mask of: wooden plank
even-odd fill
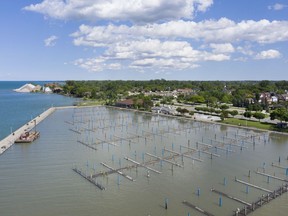
[[[254,188],[264,191],[270,193],[274,192],[272,191],[259,186],[251,184],[247,182],[240,180],[236,178],[235,177],[235,181],[245,185],[247,185]]]
[[[240,199],[229,195],[223,192],[217,190],[213,188],[212,187],[211,191],[218,194],[231,199],[238,202],[248,206],[252,206],[253,205],[249,203]]]
[[[135,181],[136,180],[131,177],[125,174],[119,170],[113,168],[106,164],[102,162],[101,161],[101,165],[102,165],[107,168],[111,170],[111,171],[115,171],[114,172],[119,174],[131,181]]]
[[[144,164],[140,164],[139,162],[133,160],[133,159],[127,157],[123,158],[137,165],[145,168],[158,174],[161,174],[161,172],[152,168],[149,167]]]
[[[174,165],[179,167],[183,168],[183,166],[179,164],[168,160],[164,158],[159,157],[155,155],[148,153],[144,153],[159,160],[161,160]]]
[[[280,180],[281,181],[288,182],[288,180],[287,180],[283,178],[282,178],[272,175],[257,171],[255,171],[255,173],[265,176],[270,177],[274,179]]]
[[[193,204],[189,202],[184,200],[182,203],[187,206],[192,208],[197,211],[207,216],[214,216],[214,215],[205,210],[201,209],[200,207],[196,206]]]

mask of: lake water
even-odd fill
[[[17,129],[21,126],[47,109],[52,106],[62,106],[71,105],[75,102],[74,98],[65,97],[60,95],[51,94],[31,93],[18,93],[13,91],[13,89],[19,88],[25,84],[30,82],[24,81],[0,81],[0,139],[2,139],[13,131]],[[35,82],[36,84],[43,85],[50,82]]]
[[[58,110],[37,126],[41,134],[41,138],[30,144],[15,144],[0,157],[0,203],[1,215],[14,216],[39,216],[63,215],[76,216],[80,215],[115,216],[146,215],[157,216],[204,215],[182,204],[183,199],[215,215],[224,216],[232,215],[234,210],[244,205],[222,196],[223,203],[221,208],[219,205],[219,195],[209,191],[213,188],[250,203],[254,202],[266,192],[250,187],[248,194],[245,185],[235,182],[235,178],[272,190],[277,189],[283,182],[257,174],[253,171],[263,171],[264,167],[266,173],[287,179],[285,170],[270,165],[273,163],[288,168],[288,137],[284,135],[266,133],[206,123],[103,107]],[[115,173],[98,177],[97,182],[106,188],[103,192],[71,169],[76,167],[88,176],[109,171],[100,163],[104,163],[114,168],[128,167],[134,164],[124,159],[125,156],[141,163],[147,163],[149,167],[161,172],[161,174],[150,171],[149,176],[146,168],[140,167],[123,169],[122,172],[136,180],[132,182],[123,176]],[[287,215],[288,208],[287,204],[288,198],[288,192],[253,213],[254,216]],[[213,147],[208,151],[221,157],[212,156],[202,152],[186,153],[194,159],[178,156],[172,157],[177,152],[185,153],[194,148],[202,149],[208,145],[218,146],[221,142],[227,143],[222,150]],[[168,159],[166,161],[155,161],[155,156]],[[164,201],[168,199],[168,209],[164,209]],[[173,166],[169,163],[176,163],[184,167]],[[85,143],[97,150],[87,147],[79,142]],[[251,177],[247,177],[250,169]]]

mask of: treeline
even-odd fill
[[[115,100],[128,97],[128,92],[154,92],[173,91],[179,89],[193,89],[193,94],[180,94],[177,99],[179,102],[190,103],[207,103],[209,106],[217,103],[229,103],[239,107],[246,107],[248,108],[251,103],[248,99],[252,98],[256,100],[260,98],[260,93],[265,92],[271,92],[275,94],[283,94],[288,88],[288,81],[270,81],[266,80],[262,81],[184,81],[157,79],[158,80],[142,81],[134,81],[130,80],[126,81],[119,80],[113,81],[67,81],[63,88],[65,94],[71,95],[75,97],[84,97],[94,99],[99,99],[111,102],[115,101]],[[259,106],[255,105],[253,106],[259,110]]]

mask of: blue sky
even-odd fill
[[[163,78],[169,80],[284,80],[288,80],[288,0],[282,0],[143,0],[65,0],[0,0],[0,23],[1,27],[0,42],[0,80],[106,80],[123,79],[146,80]]]

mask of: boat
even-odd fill
[[[30,143],[37,139],[40,135],[40,132],[36,131],[31,131],[33,132],[26,132],[22,134],[21,135],[15,142],[16,143]]]

